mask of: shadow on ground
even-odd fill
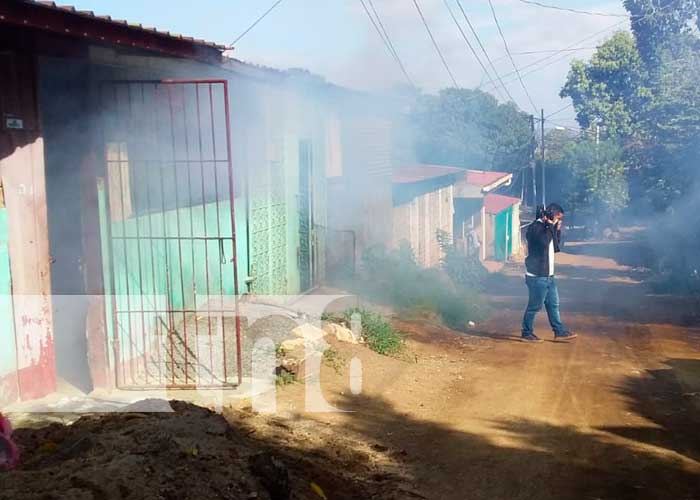
[[[222,430],[209,414],[203,414],[182,403],[177,407],[186,413],[178,424],[178,414],[105,415],[88,419],[71,427],[53,426],[46,432],[22,430],[19,436],[28,465],[20,470],[0,474],[0,498],[73,498],[130,499],[163,498],[231,498],[230,493],[252,492],[245,498],[308,499],[317,498],[309,484],[319,484],[327,498],[352,500],[357,498],[392,499],[428,498],[437,500],[600,499],[630,500],[670,498],[695,499],[700,492],[700,468],[673,458],[634,446],[629,440],[645,442],[654,437],[646,428],[625,428],[625,441],[612,439],[606,431],[584,432],[575,428],[522,419],[488,422],[501,441],[406,415],[381,398],[345,395],[337,403],[349,412],[340,432],[318,424],[318,436],[295,435],[294,422],[279,422],[275,435],[258,435],[243,412],[226,412],[231,430]],[[253,454],[266,452],[290,471],[291,496],[269,496],[264,487],[275,471],[253,471]],[[682,453],[692,457],[697,440],[680,445],[697,427],[697,421],[686,420],[685,435],[661,440],[655,445],[683,447]],[[380,450],[390,460],[400,463],[401,473],[390,472],[374,464],[376,457],[362,450]],[[629,394],[642,413],[648,413],[636,387]],[[44,442],[57,439],[58,452],[49,451]],[[670,434],[683,425],[662,422]],[[305,414],[295,417],[306,421],[314,415]]]
[[[653,257],[650,251],[645,247],[643,233],[639,233],[636,238],[620,241],[606,241],[598,242],[590,241],[572,242],[565,245],[565,251],[570,254],[611,259],[621,266],[626,266],[635,268],[640,267],[647,267],[652,263]]]
[[[342,407],[349,410],[358,409],[347,422],[346,429],[364,442],[375,443],[402,457],[420,490],[430,499],[585,499],[602,498],[617,499],[697,498],[700,491],[700,469],[688,470],[682,462],[617,443],[601,432],[582,432],[575,428],[525,420],[491,422],[492,427],[508,437],[508,445],[498,445],[483,436],[412,418],[398,412],[385,401],[364,396],[357,397],[347,396]],[[643,435],[645,429],[631,429]]]
[[[700,379],[700,359],[670,359],[665,362],[666,368],[647,370],[645,376],[627,379],[618,389],[619,393],[627,399],[629,410],[651,422],[654,427],[642,428],[616,427],[606,427],[601,430],[622,436],[626,438],[674,451],[692,460],[700,461]]]

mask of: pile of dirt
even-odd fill
[[[270,500],[331,498],[338,499],[372,498],[381,499],[402,498],[396,493],[397,487],[388,477],[374,478],[369,470],[366,474],[351,473],[332,457],[317,453],[307,457],[287,448],[284,441],[259,440],[254,436],[255,430],[204,408],[177,401],[170,402],[173,412],[148,413],[154,404],[166,404],[162,401],[146,400],[120,413],[84,416],[70,425],[54,424],[38,429],[18,429],[13,436],[22,452],[21,466],[11,471],[0,471],[0,499],[25,500],[82,499],[253,499]]]

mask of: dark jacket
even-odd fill
[[[560,252],[560,246],[561,230],[555,230],[553,226],[538,219],[527,228],[526,236],[528,251],[528,255],[525,261],[527,272],[539,277],[545,277],[549,276],[549,246],[550,242],[554,242],[554,253]]]

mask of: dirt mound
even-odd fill
[[[222,415],[184,402],[171,401],[172,413],[142,413],[154,407],[162,409],[163,401],[147,401],[136,404],[129,412],[82,417],[71,425],[53,424],[40,429],[18,429],[14,435],[22,454],[22,462],[16,470],[0,472],[0,499],[62,499],[245,499],[320,499],[328,492],[328,498],[399,498],[390,493],[396,489],[388,481],[347,475],[342,465],[325,456],[303,457],[286,449],[284,442],[261,441],[250,437],[255,432],[242,424],[230,423]]]

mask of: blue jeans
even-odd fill
[[[534,320],[538,312],[545,306],[550,324],[556,336],[557,335],[565,335],[567,331],[560,318],[559,306],[560,302],[555,277],[536,277],[526,276],[526,282],[529,292],[529,300],[522,324],[522,335],[534,335]]]

